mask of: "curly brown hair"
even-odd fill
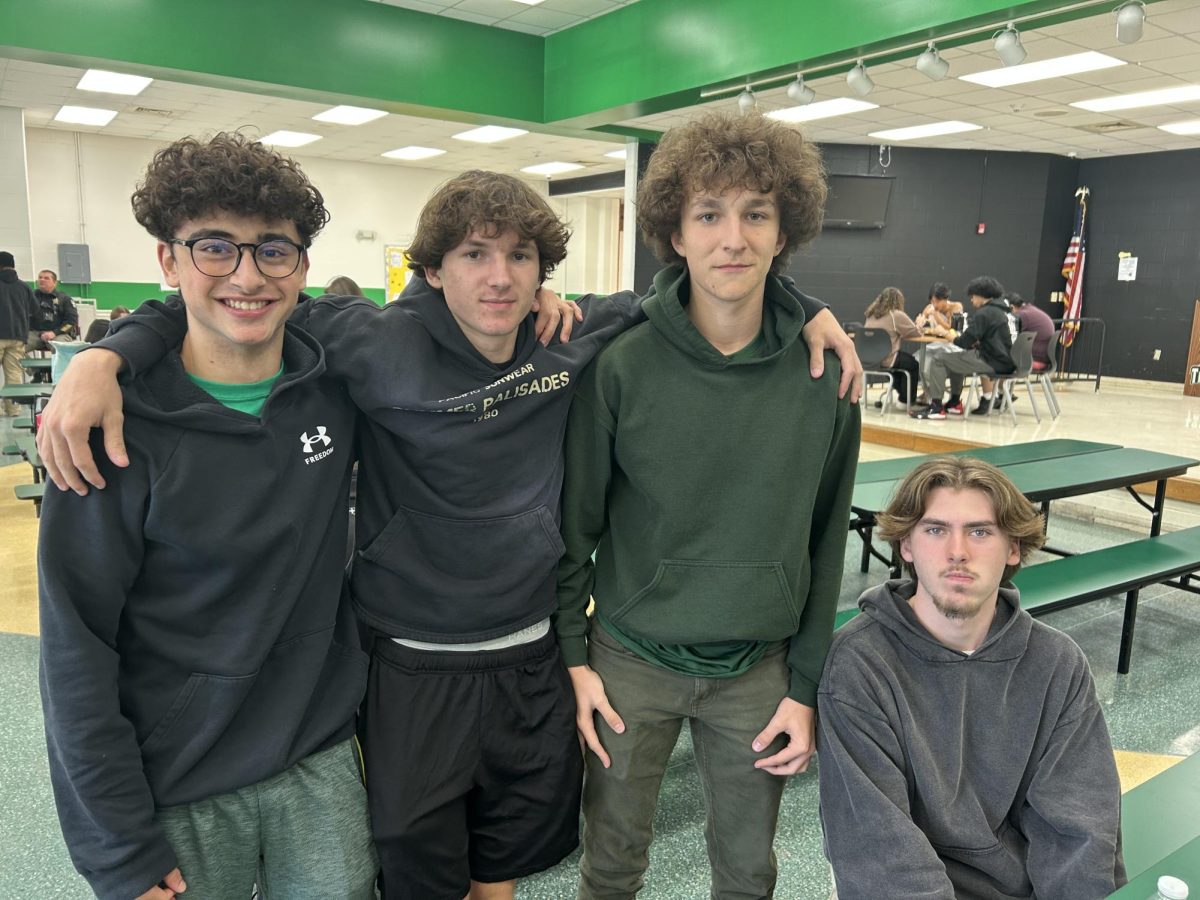
[[[792,252],[812,240],[820,231],[828,189],[819,148],[795,129],[756,114],[742,116],[712,112],[695,121],[666,132],[651,157],[638,190],[637,217],[643,238],[660,260],[668,264],[683,261],[672,245],[672,236],[680,231],[683,206],[694,192],[705,191],[720,193],[736,188],[746,188],[766,193],[775,192],[779,206],[781,231],[787,239],[770,270],[774,273],[783,271]]]
[[[879,318],[893,311],[902,311],[904,306],[904,297],[902,292],[894,286],[887,286],[879,294],[866,310],[864,314],[865,318]]]
[[[443,183],[425,205],[419,216],[416,234],[407,251],[410,269],[423,276],[425,267],[440,269],[446,253],[464,241],[472,231],[491,237],[511,231],[535,243],[539,254],[540,272],[539,280],[544,281],[566,255],[566,249],[571,233],[546,201],[526,183],[512,176],[480,170],[470,170]]]
[[[217,210],[274,221],[293,222],[305,248],[330,220],[321,195],[295,162],[272,149],[237,132],[220,132],[204,142],[193,137],[182,138],[156,153],[131,198],[135,219],[160,241],[173,239],[182,223],[198,219]]]
[[[937,488],[947,487],[953,490],[972,489],[981,491],[990,498],[998,530],[1019,544],[1020,563],[1006,566],[1002,577],[1006,582],[1016,573],[1032,551],[1042,546],[1045,540],[1043,518],[1038,510],[1000,469],[976,458],[965,456],[947,456],[926,461],[912,470],[899,486],[887,507],[877,515],[877,535],[891,544],[896,558],[900,558],[900,546],[924,516],[929,495]],[[915,566],[906,560],[903,565],[910,577],[916,579]]]

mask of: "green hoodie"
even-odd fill
[[[768,276],[763,317],[764,352],[757,356],[724,357],[694,328],[686,313],[688,282],[685,270],[674,265],[659,272],[644,309],[649,320],[615,339],[584,373],[568,419],[562,529],[566,551],[559,568],[559,609],[554,621],[567,666],[586,664],[589,595],[604,618],[631,637],[667,644],[789,639],[790,697],[813,707],[839,594],[859,437],[859,407],[837,398],[839,365],[829,353],[823,379],[809,376],[809,353],[799,334],[805,322],[798,300],[781,280]]]

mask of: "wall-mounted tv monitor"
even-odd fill
[[[847,229],[881,229],[885,226],[894,178],[886,176],[848,175],[830,174],[828,178],[829,192],[824,215],[823,227]]]

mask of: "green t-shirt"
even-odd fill
[[[254,416],[260,415],[266,400],[277,381],[284,374],[284,367],[281,360],[280,368],[274,375],[262,381],[247,383],[224,383],[205,380],[190,374],[187,375],[194,383],[224,406]]]
[[[623,646],[649,663],[681,674],[698,677],[727,678],[742,674],[762,659],[772,642],[766,641],[722,641],[691,645],[679,644],[663,644],[634,637],[624,633],[604,616],[597,613],[597,618],[609,634]],[[727,356],[731,360],[762,357],[768,350],[766,335],[760,330],[759,335],[743,348]]]

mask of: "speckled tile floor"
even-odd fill
[[[92,896],[71,866],[59,834],[50,793],[37,688],[37,644],[29,610],[35,602],[34,546],[37,535],[31,507],[13,500],[9,483],[24,477],[12,466],[0,468],[0,621],[0,632],[0,695],[3,699],[0,738],[0,899],[72,900]],[[1068,633],[1082,646],[1091,662],[1116,748],[1130,752],[1127,776],[1168,764],[1161,755],[1183,756],[1200,751],[1200,656],[1200,598],[1161,586],[1143,591],[1131,675],[1117,676],[1115,669],[1123,606],[1119,599],[1100,601],[1051,615],[1045,620]],[[704,849],[702,802],[685,728],[662,787],[650,870],[642,900],[702,900],[708,896],[708,867]],[[780,866],[779,898],[789,900],[825,900],[831,886],[820,848],[815,775],[792,778],[785,792],[776,847]],[[1083,550],[1135,539],[1137,532],[1092,522],[1082,523],[1055,514],[1051,526],[1052,541],[1069,549]],[[524,880],[518,890],[518,900],[568,900],[574,896],[576,855],[553,870]],[[857,571],[857,539],[850,536],[841,605],[850,608],[861,591],[885,577],[878,563],[865,575]],[[864,459],[900,455],[887,448],[864,447]]]

